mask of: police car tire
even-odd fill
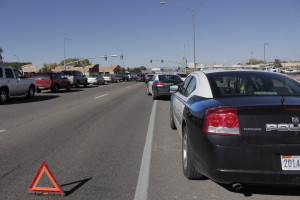
[[[173,119],[174,116],[172,106],[170,106],[170,125],[171,129],[176,130],[177,129],[174,122],[174,117]]]
[[[192,155],[190,146],[188,130],[186,126],[183,127],[182,147],[182,159],[183,171],[186,178],[190,180],[195,180],[204,179],[204,175],[203,175],[196,170],[194,164],[194,160]],[[184,167],[184,145],[186,148],[186,167]]]

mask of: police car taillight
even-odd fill
[[[237,111],[237,108],[233,107],[227,107],[223,108],[219,108],[209,109],[206,113],[206,115],[204,121],[204,126],[203,131],[208,134],[224,135],[228,135],[241,136],[240,128]]]

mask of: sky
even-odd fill
[[[188,62],[193,62],[193,33],[192,12],[178,4],[184,5],[195,10],[195,26],[196,62],[203,64],[231,64],[246,63],[252,57],[260,60],[264,60],[264,46],[266,61],[273,61],[277,59],[291,61],[300,61],[300,0],[173,0],[164,5],[160,5],[160,0],[38,0],[0,0],[0,46],[3,50],[4,62],[31,62],[39,67],[46,63],[54,62],[58,63],[64,59],[64,48],[66,58],[86,58],[109,55],[124,55],[124,61],[117,57],[109,57],[106,62],[102,57],[90,60],[93,64],[99,64],[103,67],[110,65],[119,65],[132,68],[144,66],[148,68],[157,67],[171,67],[178,66],[182,61],[183,56],[187,58]],[[166,61],[161,64],[160,60]]]

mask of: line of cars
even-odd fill
[[[156,75],[147,85],[147,95],[152,94],[153,99],[157,99],[160,93],[167,96],[171,93],[170,110],[170,127],[177,130],[182,139],[182,166],[185,177],[192,180],[208,178],[219,183],[232,185],[233,189],[240,190],[243,185],[253,184],[258,185],[275,185],[300,186],[300,83],[284,75],[278,73],[249,70],[205,70],[191,73],[184,82],[169,82],[161,83],[160,75]]]
[[[25,95],[30,98],[34,97],[36,92],[40,93],[44,90],[50,90],[53,92],[57,92],[61,89],[65,89],[66,91],[70,91],[73,86],[77,88],[81,86],[86,87],[90,84],[97,85],[108,83],[113,83],[109,80],[105,80],[101,75],[92,75],[88,78],[83,75],[82,72],[74,70],[58,72],[44,72],[36,73],[32,78],[27,78],[27,76],[23,76],[21,72],[14,68],[7,66],[0,66],[0,104],[6,103],[10,97],[19,96]],[[126,80],[123,76],[122,81]]]

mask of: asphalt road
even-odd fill
[[[210,180],[191,181],[184,178],[181,166],[181,138],[177,132],[169,128],[169,99],[154,101],[146,93],[142,83],[126,82],[105,86],[82,88],[74,88],[69,92],[61,91],[57,93],[45,92],[38,94],[34,99],[14,98],[6,105],[0,105],[0,199],[56,199],[61,197],[45,196],[37,196],[26,193],[42,162],[46,161],[53,174],[66,193],[65,199],[149,199],[153,200],[170,199],[300,199],[300,188],[285,188],[275,187],[249,186],[240,192],[233,191],[230,187],[218,184]],[[38,186],[52,186],[44,175]]]

